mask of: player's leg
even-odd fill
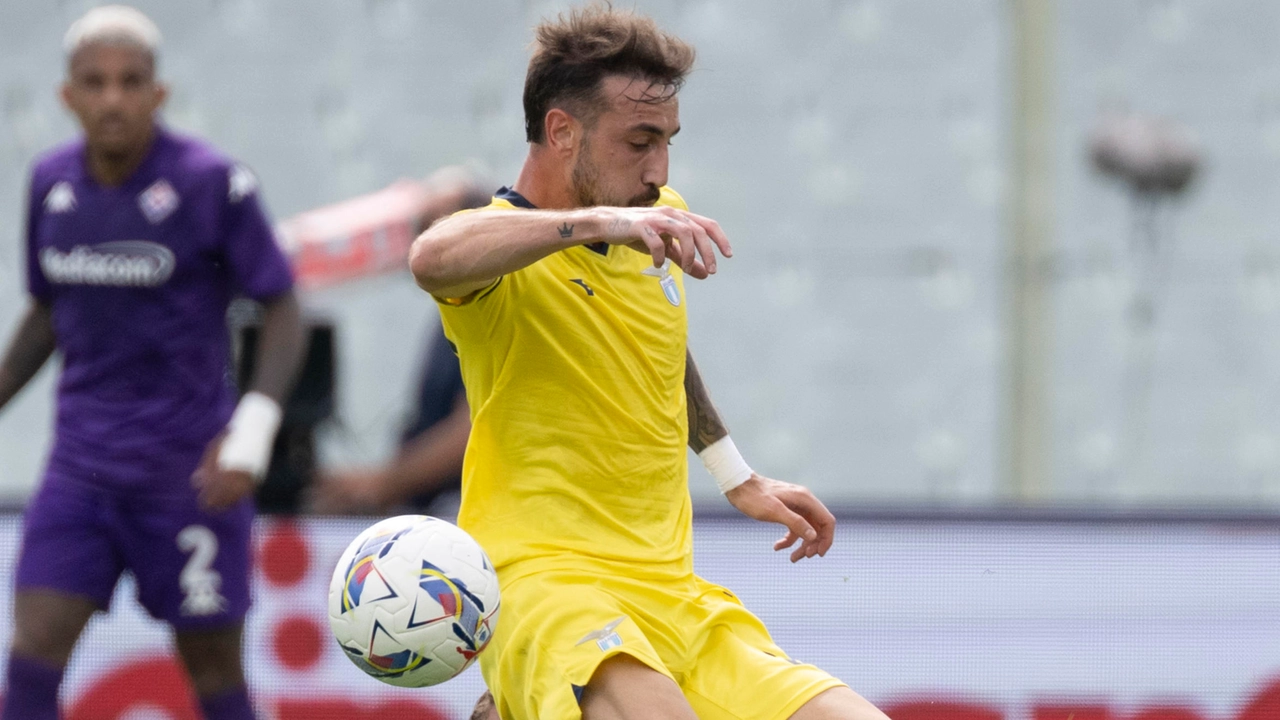
[[[887,716],[877,708],[848,687],[836,687],[827,690],[810,700],[791,716],[790,720],[889,720]]]
[[[14,599],[14,631],[7,670],[4,704],[0,717],[6,720],[56,720],[58,690],[72,650],[89,619],[98,608],[96,603],[86,598],[45,590],[23,590],[16,593]]]
[[[185,487],[135,498],[129,509],[129,525],[120,530],[126,563],[136,577],[139,603],[155,617],[167,622],[174,630],[179,654],[189,672],[206,720],[248,720],[254,717],[242,669],[242,626],[249,607],[250,543],[253,515],[251,501],[247,499],[222,512],[209,513],[200,508],[194,492]]]
[[[23,536],[14,581],[14,631],[10,652],[3,709],[0,713],[2,720],[56,720],[58,691],[69,656],[92,613],[107,607],[122,567],[105,527],[112,512],[110,499],[102,492],[49,473],[26,509]]]
[[[802,720],[887,720],[886,716],[839,680],[815,666],[792,659],[773,642],[763,623],[746,609],[729,590],[698,579],[699,593],[691,608],[687,625],[698,628],[696,635],[686,640],[690,646],[700,648],[682,682],[682,688],[701,720],[728,720],[732,718],[751,717]]]
[[[617,592],[620,581],[610,576],[562,569],[539,571],[502,584],[502,613],[487,649],[479,655],[480,665],[500,716],[506,720],[566,719],[584,717],[593,720],[609,718],[696,718],[680,693],[661,656],[632,615],[634,607]]]
[[[601,664],[583,691],[580,704],[584,720],[699,720],[697,716],[674,680],[628,655],[615,655]]]
[[[242,666],[242,647],[243,623],[237,623],[232,626],[217,629],[177,631],[175,635],[179,654],[189,674],[203,712],[208,720],[249,720],[254,717],[247,691]]]
[[[490,691],[486,690],[478,700],[469,717],[469,720],[501,720],[496,708],[495,701]]]

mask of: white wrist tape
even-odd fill
[[[246,472],[260,481],[266,473],[274,440],[282,419],[282,409],[276,401],[259,392],[249,392],[242,397],[228,424],[228,433],[221,446],[217,464],[220,469]]]
[[[747,464],[730,437],[725,436],[702,450],[699,455],[708,471],[715,480],[721,492],[725,493],[744,483],[753,475],[753,471]]]

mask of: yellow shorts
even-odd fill
[[[729,590],[692,575],[674,580],[641,580],[609,574],[559,569],[519,577],[502,585],[502,610],[490,645],[480,656],[482,672],[504,720],[575,720],[581,717],[578,703],[582,690],[603,660],[623,652],[675,680],[701,720],[784,720],[819,693],[844,684],[815,666],[793,662],[773,643],[766,628]]]

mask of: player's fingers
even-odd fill
[[[682,268],[687,274],[693,270],[693,264],[696,259],[696,245],[694,241],[691,224],[681,217],[668,217],[665,221],[664,232],[678,242],[679,251],[678,256]]]
[[[781,507],[781,514],[779,521],[786,525],[790,533],[804,539],[801,545],[791,556],[794,563],[798,558],[798,554],[803,554],[807,547],[817,540],[817,533],[810,523],[802,516],[779,503]]]
[[[835,517],[823,503],[806,490],[807,501],[804,513],[817,532],[817,537],[815,541],[815,552],[820,555],[825,555],[834,542],[834,535],[837,522]]]
[[[206,510],[216,510],[216,506],[218,498],[217,483],[207,482],[200,488],[198,495],[198,500],[201,507]]]
[[[776,552],[790,547],[800,538],[789,530],[784,536],[775,542],[773,548]]]
[[[216,459],[226,432],[224,431],[216,436],[207,444],[201,459],[191,478],[192,486],[198,489],[206,486],[210,480],[210,475],[216,471]]]
[[[706,230],[700,225],[696,223],[691,225],[695,247],[707,274],[714,274],[716,271],[716,261],[715,250],[711,240]]]
[[[732,248],[730,242],[718,223],[714,220],[688,211],[684,213],[700,226],[708,235],[710,239],[719,249],[722,255],[726,257],[732,257]]]
[[[818,544],[818,554],[824,556],[830,549],[834,543],[835,527],[836,524],[833,516],[832,522],[824,527],[819,531],[820,537]]]
[[[652,226],[646,225],[640,231],[639,235],[640,239],[648,249],[653,259],[654,267],[658,268],[662,267],[666,259],[667,248],[666,244],[660,235]]]
[[[790,556],[790,560],[793,564],[809,556],[806,545],[804,544],[794,550]]]

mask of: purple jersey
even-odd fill
[[[35,165],[31,183],[27,223],[29,293],[50,308],[64,364],[58,388],[56,436],[49,464],[50,472],[120,488],[189,483],[189,462],[228,421],[236,396],[229,369],[228,303],[238,294],[264,301],[292,289],[292,276],[257,198],[253,175],[203,142],[158,129],[147,158],[121,187],[101,187],[87,172],[83,141],[53,149]]]

